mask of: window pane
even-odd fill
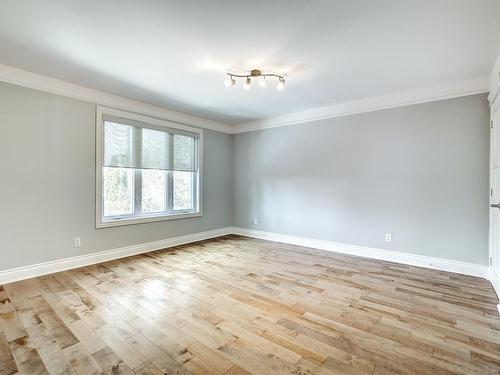
[[[195,167],[194,162],[194,149],[195,141],[193,137],[175,134],[174,137],[174,170],[181,171],[194,171]]]
[[[159,131],[143,128],[142,131],[142,168],[161,169],[167,169],[167,157],[166,149],[167,133]]]
[[[142,211],[145,213],[149,213],[166,211],[166,173],[162,170],[142,170]]]
[[[109,122],[105,122],[104,158],[104,165],[110,167],[134,167],[134,162],[133,142],[134,134],[134,128],[131,126]]]
[[[173,171],[173,210],[186,210],[193,209],[194,204],[193,200],[194,184],[193,185],[195,172],[185,172]]]
[[[104,217],[111,216],[129,215],[133,213],[134,207],[134,188],[134,177],[133,170],[129,168],[115,168],[103,167],[103,191]]]

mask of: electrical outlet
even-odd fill
[[[392,234],[385,234],[385,242],[388,243],[392,243],[393,237],[392,239]]]
[[[75,239],[74,237],[74,245],[75,249],[76,247],[80,247],[81,245],[81,239],[80,237],[76,237]]]
[[[251,223],[255,225],[258,224],[258,219],[255,217],[253,217],[251,221]]]

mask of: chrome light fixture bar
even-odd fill
[[[264,73],[258,69],[252,69],[249,74],[239,74],[227,73],[226,72],[227,76],[224,82],[226,87],[236,86],[236,78],[244,78],[245,80],[243,87],[245,90],[249,90],[251,88],[253,79],[258,79],[259,83],[259,86],[264,87],[267,85],[267,77],[273,77],[278,78],[278,82],[276,88],[283,91],[285,83],[285,79],[283,75],[272,73]]]

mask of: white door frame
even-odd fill
[[[493,191],[495,183],[493,174],[495,153],[500,153],[500,149],[495,152],[495,139],[500,130],[500,53],[491,75],[490,88],[490,93],[488,97],[490,105],[490,181],[490,189],[489,198],[490,204],[497,204],[500,199],[500,185],[494,188],[499,191]],[[498,208],[489,208],[489,255],[488,259],[489,273],[489,278],[497,294],[500,299],[500,249],[494,249],[494,239],[493,216]],[[500,313],[500,302],[497,306]],[[496,146],[500,148],[500,141]],[[495,202],[493,196],[497,200]]]

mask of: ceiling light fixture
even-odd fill
[[[247,77],[245,82],[243,86],[243,87],[245,90],[249,90],[251,88],[252,82],[250,77]]]
[[[224,83],[226,87],[229,87],[235,85],[236,83],[235,79],[229,76],[225,79]]]
[[[256,69],[252,69],[249,74],[239,74],[227,73],[227,77],[224,82],[226,87],[235,86],[236,82],[235,78],[243,78],[246,80],[242,87],[246,90],[250,90],[252,83],[252,78],[259,78],[259,87],[265,87],[267,83],[267,77],[274,77],[278,78],[278,83],[276,87],[279,90],[284,90],[285,80],[283,75],[272,73],[264,73],[260,70]]]
[[[279,81],[276,88],[279,90],[283,90],[284,88],[285,80],[282,76],[279,80]]]

